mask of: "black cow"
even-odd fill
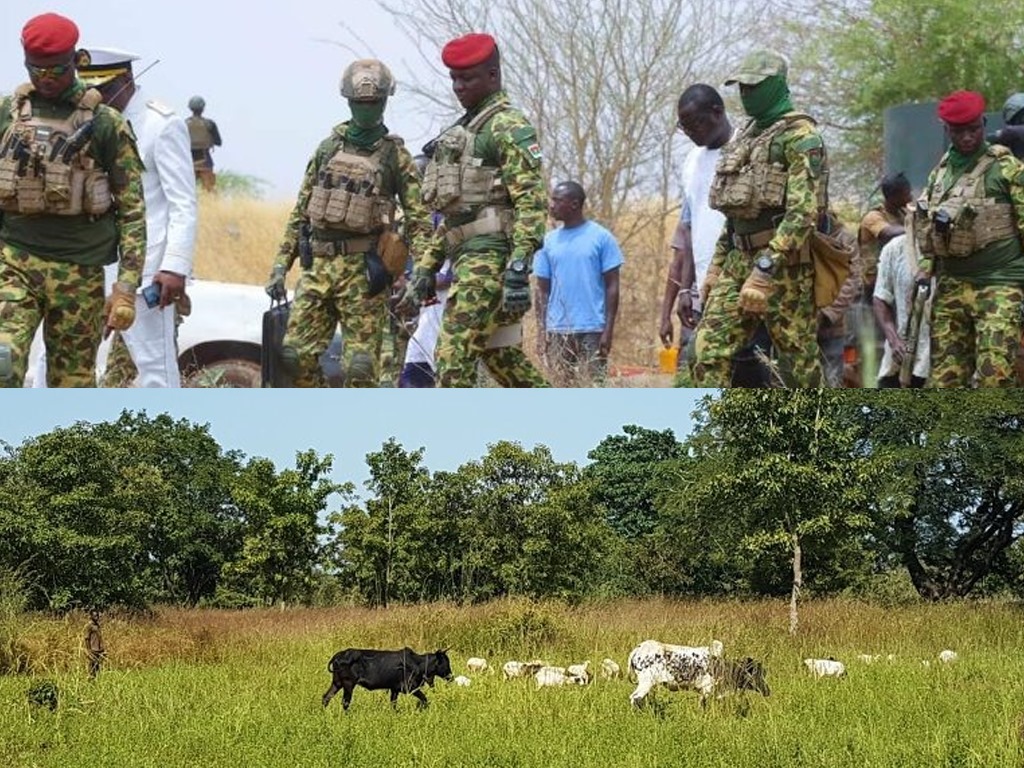
[[[390,690],[390,701],[394,707],[399,693],[411,694],[416,697],[420,708],[427,706],[428,702],[421,688],[425,683],[432,687],[436,676],[451,682],[453,676],[446,650],[439,650],[433,653],[419,654],[407,647],[396,651],[357,649],[350,648],[336,653],[328,663],[328,671],[333,674],[332,684],[323,696],[322,701],[325,708],[339,690],[343,690],[343,707],[346,711],[350,707],[354,686],[359,685],[369,690]]]

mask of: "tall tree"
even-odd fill
[[[688,445],[695,458],[678,475],[674,493],[665,497],[667,514],[684,528],[676,534],[703,542],[717,539],[718,547],[734,547],[753,561],[755,569],[777,561],[784,552],[790,559],[790,633],[796,633],[799,621],[798,602],[804,583],[804,562],[806,550],[824,552],[843,545],[871,528],[871,518],[863,513],[874,481],[873,467],[858,451],[856,426],[841,407],[842,393],[823,390],[730,390],[717,399],[705,399],[705,411]],[[731,541],[717,535],[723,520],[734,537]]]
[[[222,566],[237,553],[240,520],[230,492],[244,457],[237,451],[224,451],[211,434],[209,424],[199,425],[164,414],[151,418],[144,412],[123,411],[117,421],[93,425],[95,433],[117,451],[119,467],[131,470],[135,477],[132,487],[136,489],[149,518],[144,534],[147,577],[156,600],[193,605],[214,594]]]
[[[880,397],[857,393],[858,415],[863,422],[873,456],[890,464],[893,473],[885,491],[873,501],[886,523],[880,539],[907,569],[918,593],[931,600],[969,595],[990,575],[1008,576],[1008,552],[1024,532],[1024,394],[1019,390],[892,392]]]
[[[666,461],[681,458],[682,447],[671,429],[657,431],[634,425],[627,425],[622,428],[624,434],[608,436],[595,448],[587,454],[592,463],[586,466],[583,473],[585,477],[596,482],[596,498],[605,508],[609,525],[617,532],[628,539],[635,539],[651,532],[656,522],[655,496],[656,488],[654,481],[656,468]]]
[[[82,422],[29,439],[4,460],[4,487],[0,494],[0,530],[4,531],[3,565],[27,575],[31,607],[60,610],[115,604],[144,606],[149,596],[143,576],[145,559],[143,540],[151,499],[142,499],[131,467],[121,466],[116,449],[88,424]]]
[[[424,501],[430,478],[428,470],[422,465],[424,448],[407,452],[393,437],[384,443],[381,450],[366,455],[370,476],[365,485],[371,496],[365,505],[352,504],[331,520],[341,528],[336,541],[339,550],[343,581],[352,582],[370,603],[386,607],[394,599],[422,599],[423,579],[433,567],[432,557],[424,552],[433,545],[425,533]]]
[[[615,224],[617,237],[626,244],[652,226],[661,232],[666,212],[676,204],[679,160],[672,145],[676,101],[684,89],[695,82],[720,82],[748,34],[755,32],[770,10],[771,0],[742,0],[726,4],[709,0],[649,0],[641,4],[624,0],[589,0],[581,5],[550,3],[543,0],[497,0],[485,4],[470,0],[377,0],[410,42],[410,52],[418,60],[410,67],[418,76],[409,86],[439,118],[438,132],[459,116],[438,53],[444,42],[475,28],[495,34],[503,59],[503,78],[514,99],[536,125],[545,155],[545,170],[551,178],[576,180],[585,187],[592,216],[608,225]],[[644,208],[636,205],[641,197],[654,203]]]
[[[233,497],[243,520],[242,546],[238,558],[225,566],[221,597],[264,604],[275,602],[307,602],[316,586],[316,576],[323,564],[320,536],[325,530],[319,519],[327,514],[327,507],[332,494],[350,492],[351,485],[335,483],[328,478],[334,461],[331,455],[319,456],[313,449],[296,453],[296,468],[277,472],[271,460],[260,458],[250,460],[242,470],[234,487]]]

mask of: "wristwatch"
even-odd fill
[[[517,259],[509,263],[508,268],[507,266],[508,271],[520,276],[527,276],[527,268],[526,263],[522,260]]]
[[[769,254],[765,253],[759,256],[755,262],[755,267],[767,274],[770,275],[774,274],[775,268],[775,261]]]

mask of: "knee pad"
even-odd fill
[[[375,382],[374,363],[372,356],[368,352],[362,351],[357,351],[350,358],[346,372],[346,381],[350,384],[371,384]]]
[[[0,342],[0,381],[9,381],[13,375],[13,366],[12,351],[8,343]]]

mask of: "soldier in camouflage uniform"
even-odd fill
[[[96,350],[102,333],[128,329],[135,320],[135,297],[146,252],[145,212],[142,188],[142,164],[130,127],[118,112],[102,104],[100,92],[85,87],[77,77],[74,58],[79,29],[71,20],[53,13],[34,17],[24,27],[21,39],[30,80],[0,104],[0,208],[4,214],[0,232],[0,386],[22,386],[31,342],[40,322],[48,355],[48,385],[94,387]],[[104,265],[116,262],[120,253],[119,273],[109,298],[104,298]]]
[[[534,127],[511,104],[502,87],[499,52],[493,37],[485,34],[471,34],[449,42],[442,51],[442,61],[450,70],[454,93],[467,113],[433,142],[434,150],[423,181],[424,202],[445,216],[443,231],[414,250],[418,258],[406,295],[419,305],[434,293],[435,276],[447,257],[454,264],[454,281],[445,307],[436,355],[438,382],[442,387],[473,387],[477,381],[477,364],[481,359],[499,384],[509,387],[547,386],[545,380],[523,352],[521,331],[512,343],[498,340],[497,330],[518,324],[530,307],[529,277],[532,257],[541,244],[546,227],[547,195],[541,172],[541,152]]]
[[[396,200],[401,204],[408,238],[424,240],[430,231],[429,215],[421,204],[419,179],[412,157],[399,137],[389,133],[382,120],[388,96],[394,92],[394,79],[385,64],[375,60],[358,60],[345,69],[341,82],[341,95],[348,100],[353,118],[336,126],[310,160],[266,289],[271,296],[284,297],[284,277],[299,254],[300,231],[306,225],[310,226],[312,259],[304,266],[291,311],[281,357],[296,386],[310,387],[324,384],[318,361],[340,322],[344,346],[343,368],[346,386],[373,387],[379,382],[379,362],[383,331],[388,322],[388,289],[406,264],[405,252],[395,236]]]
[[[762,50],[749,55],[725,84],[738,83],[745,112],[752,118],[732,141],[723,147],[710,194],[710,205],[726,215],[726,226],[716,248],[701,291],[705,311],[697,330],[693,373],[697,386],[729,387],[731,359],[764,321],[779,355],[779,373],[786,386],[818,386],[821,378],[810,240],[820,212],[827,207],[827,160],[822,139],[811,117],[793,110],[788,93],[786,60],[774,53]]]
[[[1024,229],[1024,167],[1006,147],[987,143],[984,132],[984,98],[976,92],[958,91],[939,102],[938,115],[945,124],[952,145],[930,175],[919,205],[915,227],[921,260],[917,281],[929,280],[933,272],[937,275],[936,295],[933,301],[931,328],[931,373],[928,386],[943,387],[1015,387],[1014,365],[1020,340],[1024,297],[1024,251],[1020,237]]]

